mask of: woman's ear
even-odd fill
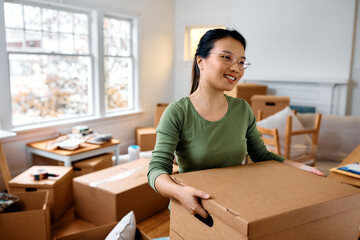
[[[197,56],[196,58],[197,64],[200,70],[203,70],[203,60],[201,56]]]

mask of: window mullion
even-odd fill
[[[1,74],[0,83],[0,103],[11,103],[10,83],[9,78],[9,65],[8,56],[6,50],[6,42],[5,31],[3,30],[0,33],[0,70]],[[5,130],[10,130],[12,126],[12,115],[11,104],[0,104],[0,129]],[[4,29],[5,29],[4,14],[4,1],[0,0],[0,29]]]
[[[103,19],[104,13],[98,9],[97,13],[95,10],[92,14],[92,18],[91,25],[93,30],[92,33],[92,40],[91,44],[93,51],[93,67],[94,65],[93,72],[93,83],[94,89],[93,87],[94,105],[95,115],[101,116],[105,116],[105,90],[104,67],[104,47],[103,40],[104,42],[103,33]]]

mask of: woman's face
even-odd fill
[[[200,69],[200,84],[205,84],[217,90],[222,91],[229,91],[233,89],[244,74],[244,71],[239,69],[238,62],[245,60],[245,51],[243,45],[238,41],[230,37],[225,38],[215,41],[214,46],[209,55],[206,59],[198,57],[197,62]],[[224,57],[227,59],[236,57],[236,62],[232,64],[226,63]]]

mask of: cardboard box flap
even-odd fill
[[[48,205],[49,192],[47,191],[36,191],[32,192],[16,192],[11,194],[18,196],[22,205],[24,209],[28,211],[31,210],[36,210],[41,209],[45,210]]]
[[[195,172],[190,172],[171,176],[178,183],[194,187],[209,193],[211,196],[211,200],[202,200],[202,205],[207,211],[228,224],[246,236],[254,237],[279,231],[323,218],[337,213],[355,208],[360,206],[360,190],[350,186],[344,185],[286,165],[275,161],[269,161],[245,165],[214,169]]]
[[[48,188],[52,188],[56,186],[66,179],[67,177],[68,176],[73,174],[72,167],[55,166],[51,166],[45,165],[47,166],[33,166],[9,181],[9,185],[12,187],[29,187],[44,188],[44,189]],[[34,178],[31,174],[36,172],[40,169],[45,169],[48,173],[57,174],[60,176],[56,177],[48,177],[48,179],[39,180],[39,181],[34,180]]]

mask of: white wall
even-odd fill
[[[178,99],[188,94],[190,87],[191,62],[183,60],[184,47],[183,43],[185,27],[189,25],[198,25],[221,24],[238,30],[246,37],[248,44],[246,52],[247,58],[253,65],[247,70],[243,79],[247,81],[257,81],[283,83],[295,83],[302,82],[314,84],[321,84],[330,83],[334,85],[332,91],[337,91],[338,85],[341,88],[339,92],[343,93],[345,87],[345,94],[350,75],[351,66],[355,7],[355,0],[344,1],[340,0],[259,0],[255,1],[237,0],[222,1],[218,0],[207,1],[177,0],[175,10],[175,82],[174,97]],[[330,108],[335,109],[339,107],[331,107],[333,103],[329,103]],[[346,103],[346,98],[342,102]]]
[[[360,116],[360,60],[360,0],[357,0],[356,15],[356,20],[354,41],[353,61],[351,78],[349,83],[348,100],[347,98],[348,102],[347,114],[355,116]]]
[[[131,115],[124,117],[117,117],[100,121],[84,122],[96,131],[102,133],[111,133],[116,138],[121,140],[121,149],[123,153],[129,144],[134,144],[134,132],[136,127],[143,126],[152,126],[154,117],[154,107],[157,102],[170,102],[173,98],[173,82],[172,78],[173,74],[173,45],[174,33],[173,29],[174,23],[174,4],[173,0],[119,0],[115,1],[109,0],[62,0],[60,1],[55,1],[76,6],[112,13],[123,13],[138,16],[140,25],[140,64],[139,74],[140,102],[143,113]],[[9,168],[13,177],[26,169],[26,143],[56,136],[56,131],[67,132],[71,129],[71,124],[61,128],[51,127],[33,131],[19,132],[17,136],[5,139],[2,142]],[[1,177],[0,177],[0,190],[5,188]],[[11,104],[9,103],[0,103],[1,104]]]

